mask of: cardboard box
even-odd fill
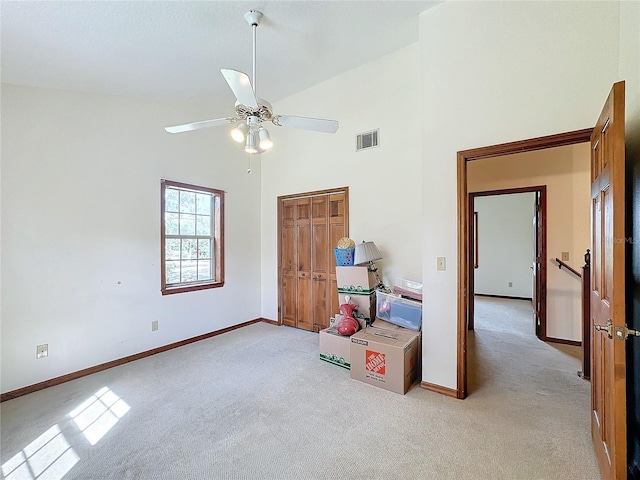
[[[417,377],[419,370],[419,358],[421,334],[402,328],[392,329],[377,327],[375,325],[350,336],[351,346],[350,358],[351,362],[351,378],[401,394],[405,394],[409,389]]]
[[[376,314],[376,293],[364,294],[366,295],[351,293],[346,294],[340,293],[338,294],[339,298],[339,305],[347,303],[351,303],[356,305],[356,312],[354,312],[354,318],[358,319],[363,327],[370,325],[375,318]],[[347,302],[346,296],[349,296],[349,302]]]
[[[407,299],[382,292],[378,292],[377,297],[376,316],[381,319],[394,324],[416,331],[421,330],[422,320],[422,303],[417,301]]]
[[[372,324],[369,326],[371,326],[388,330],[404,330],[403,327],[398,326],[398,325],[387,322],[377,317],[376,317]]]
[[[319,353],[320,359],[347,369],[350,369],[350,337],[346,336],[340,335],[335,327],[330,327],[319,332]]]
[[[336,266],[336,276],[338,292],[347,294],[351,293],[366,294],[375,293],[375,287],[377,283],[374,274],[368,270],[368,266]]]

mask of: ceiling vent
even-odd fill
[[[374,130],[358,134],[356,137],[356,151],[358,151],[375,147],[379,146],[379,129]]]

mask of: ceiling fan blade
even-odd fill
[[[194,130],[228,124],[233,123],[238,119],[230,118],[219,118],[210,120],[202,121],[186,124],[166,127],[165,130],[170,133],[180,133]]]
[[[335,133],[338,129],[339,125],[338,121],[334,120],[321,119],[306,117],[283,115],[279,115],[273,117],[273,123],[279,126],[309,130],[327,133]]]
[[[239,103],[248,107],[255,108],[259,107],[248,75],[242,72],[230,69],[221,69],[222,74],[229,85]]]

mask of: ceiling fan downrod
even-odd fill
[[[260,21],[263,15],[261,12],[255,10],[251,10],[244,15],[245,19],[249,24],[252,28],[253,34],[253,45],[252,68],[253,72],[252,81],[252,85],[255,96],[256,90],[256,53],[257,47],[256,36],[257,28],[260,24]]]

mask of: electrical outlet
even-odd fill
[[[508,287],[513,287],[513,282],[508,282]]]
[[[561,260],[564,261],[569,261],[569,252],[561,252]]]
[[[36,355],[36,359],[45,358],[43,357],[48,357],[48,344],[37,345]]]
[[[446,257],[437,257],[437,270],[440,271],[445,271],[446,269]]]
[[[152,321],[152,331],[157,331],[158,329],[158,321],[156,320],[154,321]]]

